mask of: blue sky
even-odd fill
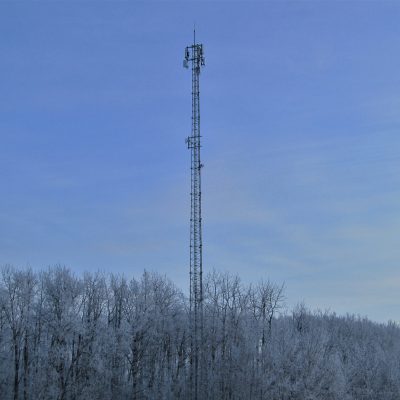
[[[182,68],[183,50],[191,41],[194,22],[197,27],[197,38],[205,45],[206,65],[201,77],[201,93],[203,152],[204,268],[238,273],[246,283],[268,277],[277,283],[285,282],[288,307],[303,299],[310,307],[366,315],[377,321],[400,320],[400,155],[400,25],[400,2],[105,2],[0,2],[0,144],[0,262],[40,269],[60,262],[75,271],[110,271],[138,276],[144,268],[166,274],[184,289],[188,284],[189,182],[189,153],[183,141],[190,131],[190,72]]]

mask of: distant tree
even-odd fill
[[[2,310],[10,330],[13,356],[13,372],[14,376],[13,383],[13,400],[19,400],[19,394],[20,384],[21,360],[23,363],[23,383],[24,399],[28,399],[29,360],[29,346],[31,314],[31,305],[34,293],[35,280],[31,270],[23,271],[16,270],[10,266],[7,266],[2,269],[2,282],[3,286],[2,295]]]

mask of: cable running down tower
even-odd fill
[[[200,131],[200,102],[199,79],[201,67],[205,66],[205,61],[203,53],[203,44],[196,44],[195,33],[194,31],[194,44],[185,48],[184,68],[189,68],[189,62],[191,63],[192,75],[192,125],[191,134],[186,140],[187,146],[191,151],[191,205],[190,228],[190,310],[191,332],[191,357],[190,384],[191,400],[198,400],[202,398],[203,374],[203,357],[202,353],[203,325],[203,314],[202,249],[202,228],[201,205],[201,170],[203,166],[200,159],[201,138]]]

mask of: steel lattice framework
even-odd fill
[[[203,272],[202,267],[202,227],[201,204],[201,172],[202,166],[200,156],[201,143],[200,126],[200,99],[199,80],[201,67],[205,65],[203,50],[203,45],[196,43],[195,34],[193,45],[186,47],[185,52],[184,66],[188,69],[190,61],[192,70],[192,125],[191,134],[186,140],[187,145],[191,152],[191,205],[190,228],[190,308],[191,330],[191,369],[190,373],[191,393],[191,399],[197,400],[202,398],[203,388],[203,357],[202,353],[203,329],[203,287],[202,276]]]

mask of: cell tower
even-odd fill
[[[192,73],[192,123],[191,134],[186,140],[187,146],[191,151],[191,205],[190,228],[190,300],[191,342],[190,387],[190,396],[192,400],[197,400],[202,398],[204,381],[203,376],[203,356],[202,352],[203,330],[203,308],[202,255],[202,228],[201,205],[201,170],[203,166],[200,159],[201,140],[200,129],[200,101],[199,80],[201,67],[205,65],[202,43],[197,45],[194,30],[194,40],[192,45],[185,48],[184,68],[189,68],[189,62],[191,63]]]

